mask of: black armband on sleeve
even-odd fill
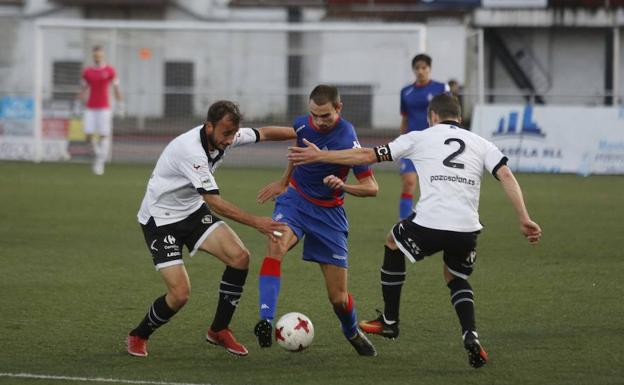
[[[220,195],[220,193],[218,189],[214,190],[206,190],[202,188],[196,188],[197,192],[202,195],[208,194],[213,195]]]
[[[508,160],[508,159],[505,155],[493,169],[492,171],[492,175],[498,180],[500,179],[496,176],[497,172],[502,166],[507,164]]]
[[[250,128],[253,130],[256,137],[255,143],[258,143],[260,140],[260,134],[259,130],[255,128]]]
[[[390,148],[388,144],[385,145],[382,145],[374,147],[374,151],[377,159],[377,162],[388,161],[393,161]]]

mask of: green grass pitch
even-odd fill
[[[529,246],[520,235],[513,210],[494,178],[485,175],[480,212],[485,228],[479,239],[477,268],[471,279],[476,298],[477,322],[482,341],[492,361],[479,371],[469,367],[461,342],[458,324],[442,276],[442,263],[439,254],[409,267],[403,292],[400,338],[395,341],[372,337],[380,356],[360,359],[344,339],[328,301],[319,267],[300,260],[300,247],[293,250],[284,260],[282,288],[278,312],[300,311],[311,317],[317,333],[312,347],[301,353],[289,353],[276,346],[261,351],[251,331],[257,319],[257,275],[267,241],[255,230],[231,223],[253,255],[244,297],[231,326],[238,337],[250,350],[249,357],[237,358],[204,342],[205,329],[211,324],[223,264],[207,254],[185,257],[193,288],[190,302],[174,319],[151,338],[147,360],[126,355],[123,338],[142,317],[152,300],[164,292],[164,285],[152,265],[135,216],[152,166],[111,165],[103,177],[93,176],[86,164],[39,164],[3,162],[0,171],[0,373],[26,373],[42,375],[188,383],[239,384],[624,384],[624,283],[624,253],[621,249],[624,231],[624,177],[607,176],[582,178],[571,175],[518,175],[531,215],[543,227],[543,241],[537,246]],[[379,278],[384,236],[395,221],[400,180],[395,172],[376,172],[381,189],[377,199],[348,197],[346,207],[351,222],[349,287],[354,296],[360,320],[375,316],[374,309],[382,306]],[[273,205],[257,205],[254,198],[259,188],[281,175],[281,169],[231,169],[226,165],[216,175],[223,197],[252,212],[270,214]],[[28,379],[0,376],[1,384],[85,384],[94,382]]]

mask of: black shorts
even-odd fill
[[[452,274],[458,277],[466,279],[472,273],[476,259],[476,250],[477,238],[480,231],[470,232],[459,232],[431,229],[412,223],[413,215],[396,224],[391,230],[393,237],[399,248],[412,262],[418,261],[439,251],[443,251],[443,259]]]
[[[183,220],[171,224],[160,226],[156,226],[153,216],[145,225],[141,225],[147,246],[152,256],[154,264],[158,270],[162,268],[183,263],[182,255],[183,245],[186,245],[191,256],[195,253],[201,244],[214,229],[222,222],[220,218],[212,214],[206,205],[202,205],[200,208]]]

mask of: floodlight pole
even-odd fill
[[[42,141],[43,109],[42,105],[43,99],[43,57],[42,34],[42,29],[36,21],[34,24],[34,55],[35,53],[34,68],[35,72],[34,77],[34,135],[33,162],[41,162],[43,155]]]
[[[478,74],[477,72],[478,80],[478,104],[483,105],[485,101],[485,73],[484,69],[485,57],[484,31],[482,27],[477,31],[478,47]]]
[[[619,105],[619,99],[620,87],[619,83],[620,79],[619,75],[620,65],[620,31],[618,25],[613,28],[613,47],[612,80],[612,105],[615,106]]]

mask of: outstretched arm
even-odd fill
[[[213,212],[221,216],[226,217],[240,223],[247,225],[256,229],[260,232],[267,236],[273,241],[278,241],[275,237],[275,232],[283,233],[287,227],[285,224],[274,221],[268,217],[261,217],[248,213],[229,202],[221,198],[221,196],[216,194],[204,194],[203,199]]]
[[[522,233],[532,245],[537,243],[542,235],[542,231],[539,225],[531,220],[526,208],[522,192],[520,187],[512,172],[508,166],[504,165],[496,171],[496,176],[500,181],[505,192],[512,204],[519,220]]]
[[[266,126],[258,129],[260,136],[260,141],[280,141],[287,140],[296,139],[296,133],[293,127],[279,126]]]
[[[258,192],[257,199],[257,203],[263,203],[269,200],[269,199],[273,199],[277,196],[283,193],[288,186],[294,167],[290,161],[282,176],[279,181],[269,183]]]
[[[346,165],[360,165],[371,164],[379,161],[373,148],[355,148],[343,150],[329,151],[322,151],[315,145],[305,139],[302,140],[308,147],[289,147],[289,151],[288,158],[295,166],[303,164],[318,162]]]

